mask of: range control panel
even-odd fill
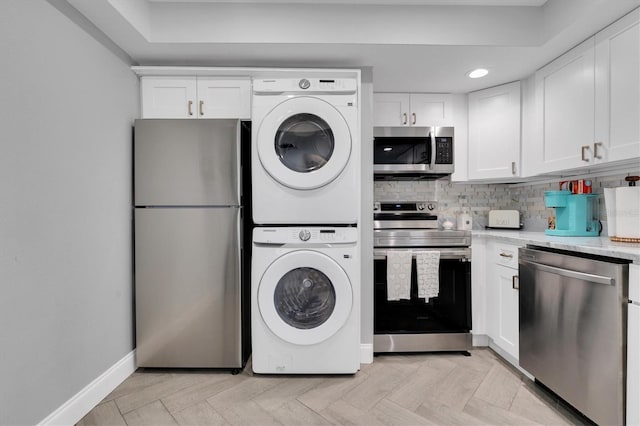
[[[318,243],[328,244],[335,243],[353,243],[357,242],[357,229],[349,227],[260,227],[253,230],[253,243],[267,244]]]

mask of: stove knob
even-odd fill
[[[299,82],[299,87],[302,89],[308,89],[310,86],[310,81],[306,79],[301,79]]]
[[[421,211],[425,209],[425,204],[418,204],[417,207],[417,209]]]
[[[431,211],[435,209],[435,205],[430,203],[431,204],[428,204],[427,208]]]
[[[307,241],[311,238],[311,234],[309,230],[305,229],[304,229],[299,232],[298,237],[303,241]]]

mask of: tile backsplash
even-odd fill
[[[516,184],[470,184],[452,183],[446,179],[431,181],[376,181],[374,187],[374,200],[379,201],[409,201],[430,200],[437,201],[439,205],[439,223],[449,220],[455,223],[456,216],[461,213],[472,214],[473,229],[484,229],[487,224],[488,211],[498,209],[519,210],[525,231],[541,231],[547,228],[548,217],[554,215],[554,209],[544,207],[544,191],[558,189],[558,181],[568,179],[564,178],[548,183]],[[590,177],[594,193],[603,194],[603,188],[626,186],[625,177],[632,173],[622,173],[614,175],[598,177]],[[599,198],[599,217],[606,228],[606,211],[602,194]]]

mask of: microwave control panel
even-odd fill
[[[449,137],[436,137],[435,140],[436,151],[435,154],[435,164],[453,164],[453,138]]]

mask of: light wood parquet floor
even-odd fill
[[[250,363],[238,376],[216,371],[178,372],[170,370],[138,371],[127,379],[79,422],[78,426],[99,425],[407,425],[553,425],[580,424],[580,420],[527,378],[488,349],[474,349],[469,357],[457,354],[380,355],[354,375],[340,376],[296,376],[252,375]]]

